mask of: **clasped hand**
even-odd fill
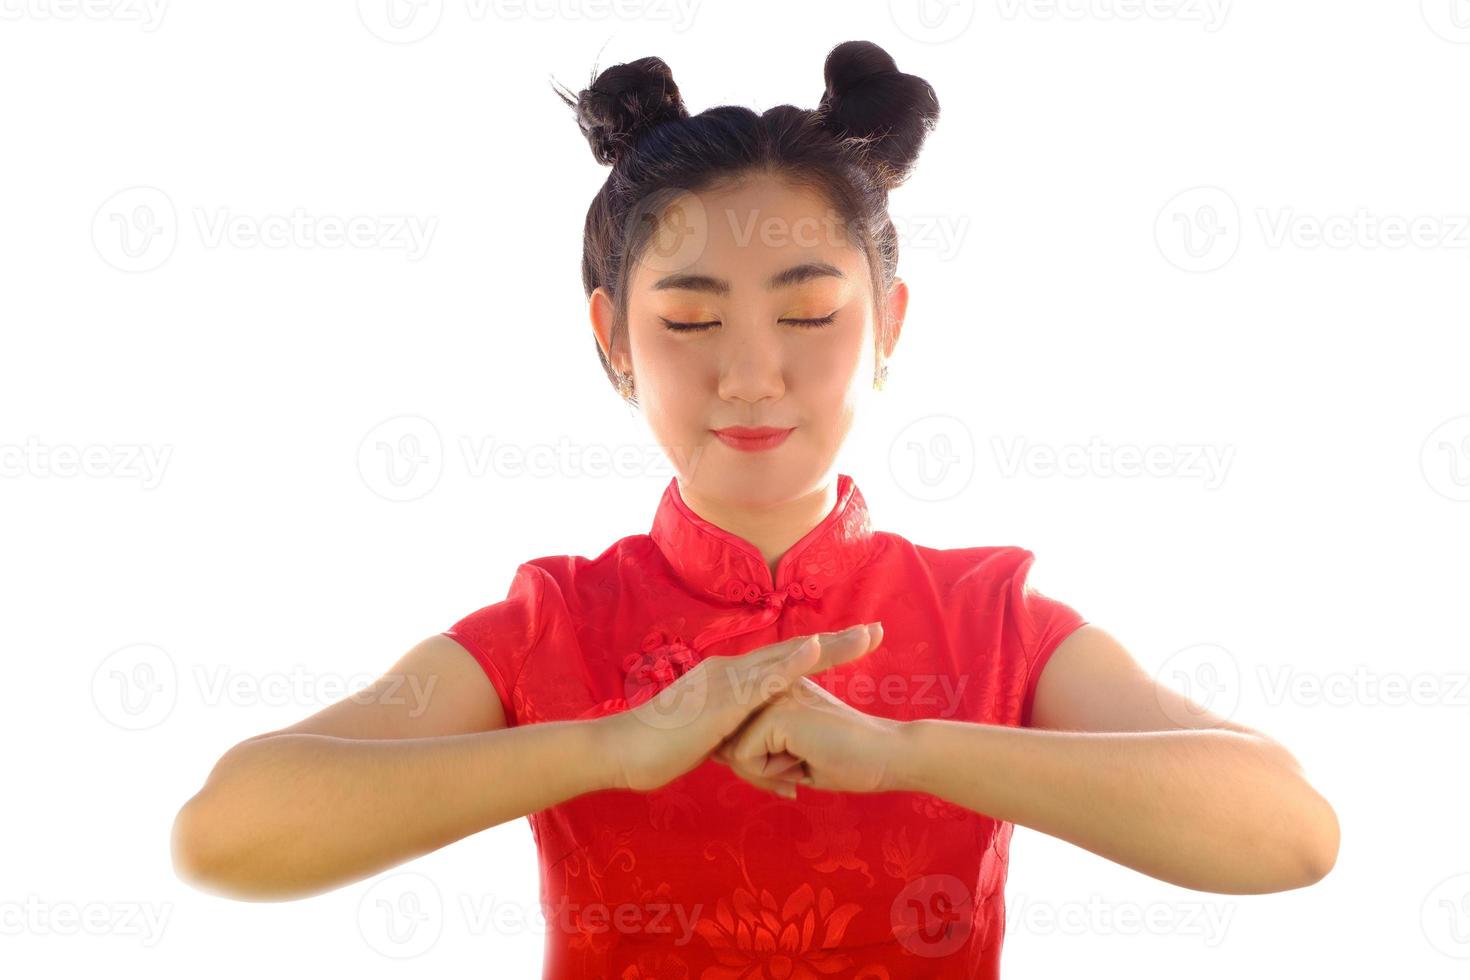
[[[642,705],[603,720],[609,725],[619,787],[643,791],[655,789],[713,758],[751,784],[792,799],[799,784],[832,791],[868,793],[890,789],[892,755],[901,723],[865,714],[827,692],[807,677],[868,654],[882,642],[882,624],[857,625],[844,631],[792,638],[739,656],[707,658]]]

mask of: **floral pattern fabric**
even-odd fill
[[[1026,581],[1034,554],[1015,545],[936,549],[873,528],[864,498],[850,475],[839,474],[835,507],[770,569],[753,544],[700,518],[682,500],[676,478],[664,490],[648,533],[624,536],[595,557],[559,555],[533,559],[518,566],[505,599],[472,612],[444,631],[475,656],[500,696],[509,726],[594,718],[640,705],[707,657],[737,655],[790,637],[882,619],[886,638],[878,650],[813,679],[834,695],[868,714],[901,720],[932,718],[1006,726],[1028,726],[1037,677],[1055,647],[1086,620]],[[720,764],[708,762],[652,793],[599,790],[528,816],[539,856],[541,905],[546,925],[544,979],[671,980],[884,980],[998,977],[1011,825],[924,793],[840,794],[802,787],[793,801],[753,788]]]

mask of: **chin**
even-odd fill
[[[797,442],[798,430],[781,446],[765,452],[744,452],[727,446],[711,436],[713,444],[690,473],[690,481],[695,491],[709,498],[717,498],[737,505],[753,507],[787,501],[808,493],[822,484],[826,471],[823,466],[824,456]]]

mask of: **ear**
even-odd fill
[[[604,287],[597,287],[588,300],[588,314],[598,344],[614,369],[624,373],[631,371],[631,365],[624,346],[614,354],[609,348],[612,327],[615,319],[615,306],[612,298]]]
[[[909,295],[907,285],[901,278],[896,277],[886,299],[890,329],[889,336],[882,353],[884,361],[891,356],[900,336],[906,314]]]

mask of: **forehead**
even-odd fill
[[[767,290],[807,282],[837,282],[833,277],[808,274],[772,279],[798,265],[826,266],[836,270],[844,281],[857,282],[866,272],[866,257],[827,198],[817,188],[763,175],[709,190],[680,193],[657,214],[646,218],[654,232],[631,275],[632,290],[645,292],[684,276],[711,277],[729,283],[731,292]]]

